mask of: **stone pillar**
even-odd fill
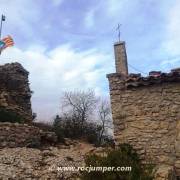
[[[126,76],[128,75],[128,68],[127,57],[125,43],[124,41],[121,41],[114,44],[115,62],[116,68],[116,73],[118,73],[122,74]]]

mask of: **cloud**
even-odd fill
[[[30,73],[30,84],[31,88],[34,92],[32,99],[33,110],[38,113],[38,118],[42,120],[45,119],[47,120],[57,113],[60,105],[60,99],[62,92],[67,90],[82,89],[86,89],[90,88],[94,89],[97,95],[104,95],[108,94],[107,90],[103,87],[108,85],[107,84],[106,74],[112,72],[113,62],[109,64],[111,57],[106,54],[93,49],[86,51],[79,51],[78,49],[74,49],[68,44],[59,46],[51,51],[46,51],[45,47],[37,46],[32,46],[25,50],[22,50],[18,48],[10,48],[3,52],[0,58],[0,64],[8,63],[14,61],[20,62]]]
[[[164,49],[171,55],[173,56],[179,54],[180,56],[180,17],[180,10],[179,12],[180,6],[180,1],[176,0],[174,3],[174,5],[172,6],[167,14],[167,25],[165,31],[165,40],[163,44]]]

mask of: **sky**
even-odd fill
[[[118,33],[116,30],[118,23],[122,24],[121,29],[121,39],[126,41],[129,69],[130,73],[137,73],[142,72],[145,76],[151,70],[169,71],[174,68],[180,67],[180,0],[132,0],[53,0],[0,0],[0,13],[6,15],[6,20],[3,24],[2,36],[11,35],[15,41],[15,46],[5,50],[0,57],[0,65],[13,62],[20,62],[30,73],[29,78],[31,90],[34,91],[32,98],[32,104],[33,112],[36,112],[39,120],[51,120],[60,110],[60,100],[63,92],[78,89],[94,89],[97,95],[108,97],[109,93],[108,81],[105,74],[115,73],[115,67],[113,45],[118,39]]]

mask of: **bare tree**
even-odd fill
[[[106,130],[107,131],[108,129],[112,129],[112,121],[111,112],[110,103],[106,100],[104,99],[100,101],[98,109],[98,114],[100,122],[101,130],[100,129],[99,141],[99,145],[102,144],[103,138],[103,137],[105,134],[105,133],[107,134]]]
[[[77,122],[79,123],[79,127],[83,128],[84,123],[87,121],[93,112],[96,106],[97,100],[97,99],[93,90],[81,91],[82,90],[78,90],[74,91],[69,91],[64,93],[62,99],[63,116],[67,117],[71,116],[75,124],[75,122]]]
[[[107,99],[102,99],[102,100],[96,96],[93,90],[81,91],[83,90],[77,90],[75,91],[66,91],[62,96],[61,101],[62,109],[60,117],[61,117],[61,127],[63,128],[66,135],[72,137],[85,137],[87,136],[93,139],[94,143],[96,141],[96,145],[100,145],[104,142],[110,140],[109,136],[108,135],[109,129],[112,129],[112,124],[111,111],[110,104]]]

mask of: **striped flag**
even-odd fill
[[[0,41],[0,49],[1,51],[8,47],[10,47],[14,45],[14,42],[11,36],[8,36],[6,37],[1,40]]]

